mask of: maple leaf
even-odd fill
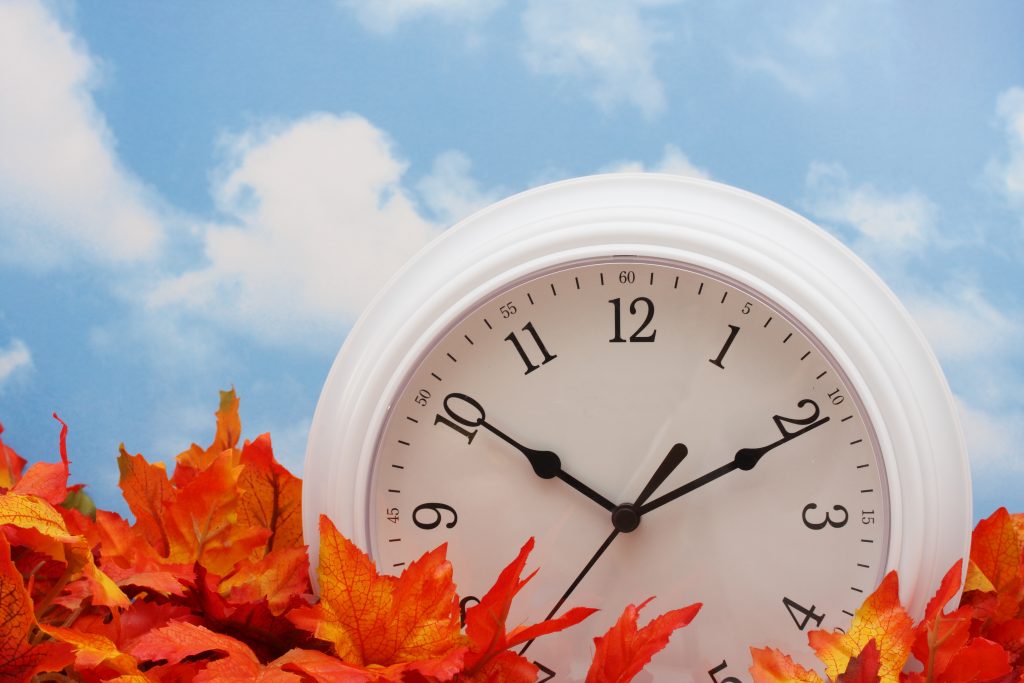
[[[10,492],[37,496],[54,505],[60,505],[68,496],[68,489],[69,463],[66,444],[68,429],[67,425],[54,412],[53,416],[61,425],[59,440],[60,463],[34,463],[11,488]]]
[[[772,648],[751,648],[751,652],[753,664],[749,669],[755,683],[824,683],[819,675],[815,672],[804,668],[792,660],[790,656]]]
[[[233,389],[220,392],[220,404],[216,414],[216,433],[210,446],[205,449],[193,443],[189,449],[179,454],[176,459],[177,464],[172,480],[175,486],[180,487],[186,486],[197,475],[211,465],[224,451],[231,450],[233,463],[237,460],[234,449],[240,437],[241,425],[238,411],[239,400]]]
[[[565,629],[585,619],[597,610],[587,608],[575,608],[560,617],[529,626],[520,626],[506,633],[506,622],[512,601],[521,589],[536,575],[536,570],[525,578],[521,578],[528,557],[534,546],[534,539],[530,538],[523,546],[517,556],[500,574],[492,588],[472,607],[465,612],[466,634],[470,642],[470,649],[465,658],[463,675],[460,680],[472,680],[489,681],[501,669],[515,669],[521,672],[527,668],[513,658],[501,654],[510,648],[541,636]],[[490,665],[491,658],[501,655],[503,662]],[[532,668],[536,677],[536,667]]]
[[[642,670],[655,654],[666,646],[672,633],[690,623],[703,605],[699,603],[667,612],[653,619],[645,626],[638,629],[639,612],[651,601],[653,597],[638,605],[627,605],[617,622],[603,635],[594,639],[596,648],[592,664],[586,678],[586,683],[626,683]]]
[[[0,683],[28,681],[35,673],[47,671],[59,671],[73,662],[72,650],[67,645],[56,643],[32,644],[28,638],[35,627],[34,606],[20,574],[11,559],[11,549],[5,537],[0,533]]]
[[[145,676],[138,668],[138,661],[131,655],[120,651],[114,641],[102,634],[92,633],[77,629],[40,625],[41,630],[58,641],[68,644],[74,648],[74,662],[77,670],[102,669],[112,671],[118,674],[141,676],[145,680]]]
[[[122,490],[123,496],[136,520],[134,527],[157,552],[162,557],[168,557],[170,544],[164,522],[165,508],[174,503],[176,496],[169,480],[163,463],[149,463],[141,454],[129,455],[122,443],[118,460],[120,475],[119,486]]]
[[[899,674],[909,656],[914,637],[913,622],[900,603],[899,598],[898,579],[895,571],[890,571],[857,611],[847,633],[834,633],[822,630],[813,631],[808,634],[808,640],[818,657],[826,666],[826,673],[831,680],[836,680],[839,674],[845,671],[851,659],[860,653],[869,641],[875,641],[880,657],[879,677],[882,683],[899,683]]]
[[[13,449],[5,445],[1,437],[0,440],[0,489],[9,489],[20,479],[23,469],[28,462],[16,453]],[[2,423],[0,423],[0,435],[2,435],[4,430]]]
[[[970,636],[972,610],[966,606],[951,613],[945,613],[944,608],[957,594],[960,584],[963,563],[960,559],[944,576],[936,593],[927,605],[924,618],[916,628],[912,651],[917,660],[923,663],[922,680],[945,681],[943,674],[958,651],[965,646]]]
[[[445,545],[430,552],[408,566],[400,577],[380,575],[369,557],[341,534],[326,516],[320,516],[320,552],[318,574],[321,596],[318,606],[293,611],[290,616],[293,622],[329,642],[340,659],[350,666],[362,668],[372,676],[367,680],[400,681],[403,672],[414,671],[448,681],[460,670],[466,646],[460,631],[459,608],[450,564],[445,557]]]
[[[275,460],[269,434],[265,434],[244,445],[240,460],[242,468],[237,485],[239,493],[238,508],[238,522],[251,527],[261,527],[270,531],[265,548],[266,554],[281,548],[303,548],[301,500],[301,481]]]
[[[308,555],[305,548],[285,548],[270,553],[257,563],[247,560],[240,563],[235,572],[221,581],[217,589],[219,593],[229,599],[232,603],[255,602],[266,598],[271,613],[275,616],[280,616],[293,601],[294,597],[310,592],[309,569]]]

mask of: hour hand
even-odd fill
[[[559,456],[551,451],[528,448],[486,420],[486,413],[480,403],[465,394],[451,393],[444,399],[444,408],[450,418],[467,427],[482,427],[513,447],[525,456],[537,476],[543,479],[558,478],[608,511],[613,511],[616,506],[609,500],[562,469]],[[466,415],[471,412],[476,414],[470,418]],[[467,408],[457,405],[463,403]]]

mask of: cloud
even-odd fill
[[[993,161],[990,165],[989,170],[999,190],[1013,204],[1024,207],[1024,88],[1014,86],[1001,93],[997,101],[997,114],[1006,131],[1008,148],[1005,158]]]
[[[979,289],[968,284],[956,283],[955,287],[940,292],[929,289],[927,294],[913,295],[907,298],[908,307],[938,356],[946,363],[976,362],[980,359],[992,360],[997,357],[1014,353],[1024,339],[1024,329],[1017,316],[1009,316],[986,299]]]
[[[354,115],[317,114],[290,124],[251,131],[229,142],[229,161],[212,188],[218,207],[230,220],[202,227],[205,265],[161,280],[148,295],[148,306],[155,311],[182,311],[254,334],[264,340],[279,343],[335,346],[348,326],[393,273],[438,231],[437,226],[420,215],[401,181],[407,165],[396,157],[388,137],[364,118]]]
[[[1007,472],[1021,472],[1024,468],[1024,460],[1020,456],[1020,445],[1024,440],[1024,414],[986,411],[971,405],[961,398],[956,396],[956,403],[968,450],[976,474],[986,478],[992,475],[1006,476]],[[989,481],[984,488],[990,488]]]
[[[36,268],[47,268],[84,258],[100,262],[123,262],[150,258],[157,254],[163,235],[155,197],[118,161],[113,137],[91,96],[97,80],[95,64],[86,50],[42,5],[25,0],[0,3],[0,154],[0,260]]]
[[[421,179],[416,185],[416,189],[428,207],[442,225],[449,226],[494,202],[500,196],[494,191],[483,191],[478,182],[470,175],[471,161],[465,154],[455,150],[448,150],[437,157],[429,174]]]
[[[13,338],[6,347],[0,347],[0,390],[18,373],[28,370],[33,366],[32,358],[28,348],[21,339]]]
[[[606,172],[648,172],[663,173],[705,179],[710,179],[711,175],[707,170],[697,166],[675,145],[667,144],[664,148],[662,158],[653,165],[647,165],[640,161],[626,160],[613,163],[602,170]]]
[[[622,104],[635,105],[646,116],[653,117],[663,112],[666,106],[664,87],[654,69],[654,47],[668,37],[641,14],[644,7],[666,3],[637,0],[531,0],[521,17],[526,37],[523,56],[527,64],[534,72],[573,81],[580,81],[591,89],[591,97],[606,110]]]
[[[870,184],[854,185],[842,165],[812,162],[806,180],[808,197],[807,202],[809,210],[821,220],[828,222],[851,238],[853,248],[863,254],[886,256],[897,256],[909,253],[929,243],[935,237],[934,226],[937,207],[930,199],[916,191],[897,193],[882,192]]]
[[[369,2],[365,0],[340,0],[339,4],[354,11],[360,22],[367,28],[378,33],[392,33],[402,22],[425,16],[434,16],[448,22],[477,22],[488,16],[503,4],[503,0],[373,0]]]

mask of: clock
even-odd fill
[[[945,571],[967,552],[971,519],[969,470],[953,402],[938,364],[910,317],[876,275],[839,242],[802,217],[755,195],[709,181],[653,174],[615,174],[576,179],[539,188],[497,203],[445,232],[393,278],[352,329],[327,378],[310,431],[305,467],[304,519],[315,562],[317,517],[324,512],[386,571],[398,572],[426,551],[446,542],[463,605],[473,605],[529,536],[537,539],[530,563],[540,571],[517,598],[509,624],[535,622],[580,604],[602,610],[570,631],[536,640],[524,653],[555,680],[582,681],[593,652],[592,638],[604,632],[627,604],[655,596],[650,614],[702,601],[699,616],[647,668],[648,681],[748,682],[749,646],[777,646],[808,664],[807,631],[847,628],[852,615],[889,569],[899,570],[903,601],[919,614]]]

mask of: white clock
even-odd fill
[[[841,629],[888,569],[899,569],[905,602],[919,613],[944,572],[967,551],[971,519],[969,469],[951,396],[933,354],[894,296],[864,264],[822,229],[765,199],[716,183],[670,176],[634,174],[589,177],[542,187],[496,204],[447,231],[401,271],[353,328],[327,379],[312,426],[305,465],[304,517],[314,559],[318,514],[325,513],[384,569],[395,572],[437,545],[447,542],[459,591],[468,603],[484,592],[527,537],[537,537],[531,563],[541,571],[520,595],[509,623],[532,622],[581,604],[602,610],[572,631],[538,640],[525,653],[558,681],[583,680],[592,652],[592,638],[607,629],[626,604],[655,595],[650,614],[700,601],[704,609],[646,669],[654,681],[748,682],[749,646],[773,646],[804,656],[808,629]]]

